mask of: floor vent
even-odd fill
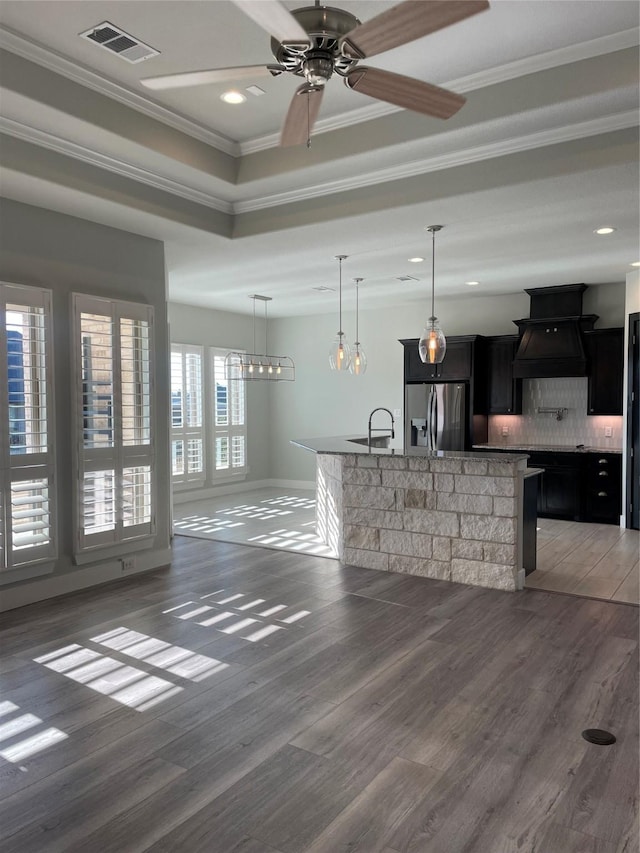
[[[81,37],[87,39],[133,64],[150,58],[159,55],[159,51],[145,44],[108,22],[104,22],[79,35]]]

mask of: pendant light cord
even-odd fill
[[[435,281],[435,230],[432,230],[432,302],[431,319],[435,319],[435,301],[434,297]]]
[[[268,351],[268,341],[267,334],[268,334],[267,330],[268,326],[267,315],[267,303],[266,300],[264,304],[265,312],[265,352],[264,354],[266,358]]]
[[[253,352],[256,353],[256,309],[255,307],[256,303],[256,296],[252,297],[253,301]]]
[[[343,258],[339,256],[339,335],[343,335],[342,328],[342,262]]]
[[[359,285],[356,280],[356,344],[360,343],[359,342]]]

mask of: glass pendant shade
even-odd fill
[[[419,343],[419,354],[420,358],[423,363],[434,364],[442,363],[446,352],[446,339],[439,325],[436,317],[431,317],[423,331]]]
[[[329,353],[329,362],[332,370],[344,372],[348,371],[351,363],[351,351],[349,345],[346,340],[344,333],[338,332],[335,339],[332,344]]]
[[[339,330],[331,346],[329,353],[329,363],[332,370],[343,372],[348,371],[351,363],[351,351],[342,328],[342,262],[348,257],[345,255],[339,255],[334,257],[339,263]]]
[[[350,372],[355,375],[361,375],[366,372],[367,362],[366,355],[360,343],[356,342],[354,345],[354,350],[351,357]]]
[[[446,339],[443,332],[438,323],[434,308],[435,300],[435,233],[442,229],[442,225],[433,225],[426,228],[432,235],[431,315],[422,333],[418,346],[420,359],[423,363],[432,364],[442,363],[446,352]]]

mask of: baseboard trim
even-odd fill
[[[3,589],[0,612],[11,610],[41,601],[59,597],[67,594],[129,577],[171,565],[172,553],[170,548],[141,552],[136,553],[136,569],[124,572],[121,558],[111,560],[96,566],[79,568],[61,575],[50,575],[45,578],[23,583],[12,588]]]
[[[316,486],[315,481],[309,481],[278,479],[265,479],[252,481],[244,481],[240,483],[230,483],[217,486],[188,491],[173,492],[173,502],[174,506],[229,494],[236,494],[263,488],[273,488],[315,490]]]

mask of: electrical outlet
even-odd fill
[[[400,418],[402,415],[402,410],[399,408],[395,408],[393,411],[394,418]]]
[[[136,560],[135,556],[121,558],[122,572],[130,572],[135,570],[136,566]]]
[[[608,438],[612,437],[612,427],[610,426],[605,426],[604,429],[604,436]]]
[[[503,425],[502,428],[502,436],[508,436],[509,434],[509,428],[507,425]]]

